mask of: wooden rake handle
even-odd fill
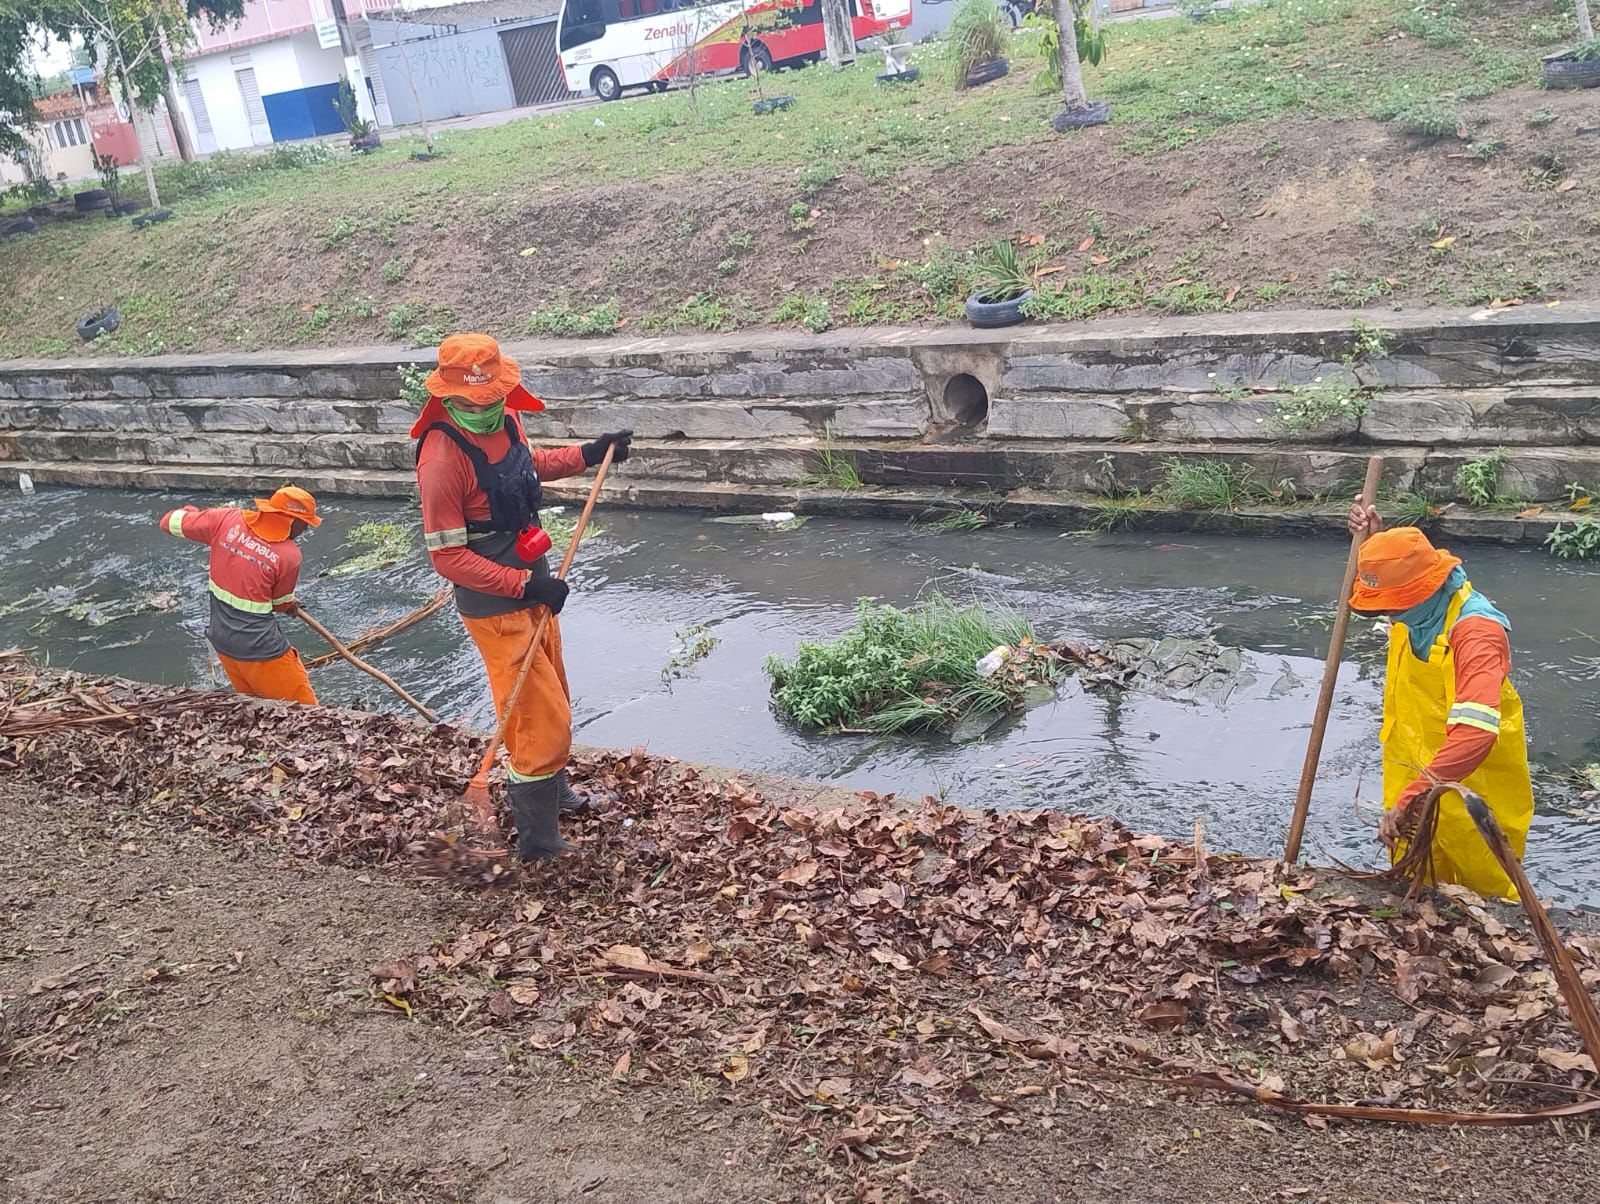
[[[334,649],[337,654],[354,666],[380,681],[431,723],[438,723],[438,716],[409,693],[389,676],[350,652],[331,631],[309,614],[301,605],[297,604],[296,614]]]
[[[1359,550],[1366,536],[1364,530],[1352,536],[1312,728],[1308,743],[1285,849],[1284,860],[1290,864],[1298,860],[1305,826],[1336,684],[1350,617],[1350,597],[1358,566]],[[1371,456],[1359,502],[1364,508],[1373,505],[1382,470],[1382,457]]]

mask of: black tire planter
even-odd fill
[[[144,207],[143,203],[135,201],[127,201],[116,204],[108,216],[129,216],[140,211]]]
[[[876,77],[878,84],[895,84],[915,82],[919,77],[919,69],[913,65],[900,72],[880,74]]]
[[[135,215],[132,219],[133,228],[140,229],[169,220],[174,215],[172,210],[164,208]]]
[[[966,73],[964,81],[966,87],[973,87],[1002,78],[1009,73],[1009,64],[1006,58],[998,58],[975,66]]]
[[[111,206],[111,200],[108,191],[104,188],[84,190],[74,194],[74,208],[80,212],[89,212],[107,208]]]
[[[444,152],[440,151],[431,152],[421,151],[413,151],[410,156],[411,160],[417,162],[427,162],[436,160],[444,157]]]
[[[353,151],[361,153],[368,153],[381,147],[381,136],[375,132],[371,134],[350,138],[350,146]]]
[[[1581,59],[1574,57],[1574,51],[1544,57],[1542,64],[1543,81],[1549,89],[1563,89],[1590,88],[1600,86],[1600,58]]]
[[[757,115],[767,115],[792,108],[795,103],[795,98],[791,96],[776,96],[755,102],[752,106],[752,111]]]
[[[120,327],[120,315],[116,306],[112,304],[99,313],[85,316],[76,323],[76,331],[83,342],[91,342],[100,335],[113,333]]]
[[[975,294],[967,299],[965,305],[968,322],[973,328],[986,329],[999,328],[1018,324],[1024,321],[1023,305],[1036,294],[1030,289],[1015,298],[997,301],[987,301],[983,299],[984,294]]]
[[[38,228],[38,222],[30,215],[13,219],[0,224],[0,237],[8,237],[16,235],[31,234],[36,232]]]
[[[1109,101],[1102,100],[1090,104],[1084,109],[1065,109],[1058,112],[1052,120],[1052,128],[1058,133],[1063,133],[1069,130],[1088,128],[1106,123],[1110,117],[1111,106]]]

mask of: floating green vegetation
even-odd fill
[[[1020,612],[990,603],[974,602],[963,607],[935,593],[908,610],[861,599],[855,625],[831,643],[801,643],[792,662],[773,655],[765,663],[778,713],[806,727],[825,730],[887,732],[951,730],[975,720],[1023,708],[1031,688],[1053,687],[1062,670],[1054,651],[1036,642],[1031,622]],[[978,667],[985,660],[1002,662],[987,677]],[[990,657],[998,648],[1007,650],[1001,657]]]
[[[690,668],[709,655],[721,641],[705,624],[695,624],[675,633],[674,644],[667,662],[661,670],[661,679],[668,681],[683,677]]]
[[[354,527],[345,537],[343,548],[353,549],[354,554],[325,571],[321,576],[336,577],[356,575],[385,569],[415,554],[418,547],[417,537],[411,528],[402,524],[367,522]]]

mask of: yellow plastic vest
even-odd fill
[[[1472,589],[1469,582],[1454,595],[1442,630],[1424,663],[1412,653],[1408,629],[1398,621],[1391,626],[1382,732],[1385,809],[1393,808],[1404,789],[1417,779],[1445,741],[1448,716],[1455,705],[1455,671],[1448,638]],[[1498,737],[1489,756],[1463,783],[1486,800],[1520,860],[1534,808],[1521,700],[1508,678],[1502,685]],[[1436,882],[1462,884],[1483,896],[1516,900],[1517,890],[1488,849],[1467,812],[1460,794],[1451,791],[1442,797],[1433,853]]]

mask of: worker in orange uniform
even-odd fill
[[[1351,605],[1356,611],[1391,616],[1382,731],[1385,811],[1378,833],[1397,858],[1419,818],[1416,803],[1437,782],[1459,782],[1484,797],[1520,860],[1534,809],[1521,701],[1510,680],[1509,619],[1469,583],[1460,559],[1433,544],[1414,526],[1384,530],[1377,508],[1356,503],[1347,521],[1352,535],[1364,533]],[[1458,792],[1442,795],[1433,850],[1434,880],[1465,885],[1484,897],[1516,898],[1516,889],[1476,829]]]
[[[510,804],[517,828],[517,852],[527,860],[544,860],[569,850],[559,833],[559,813],[583,806],[565,775],[572,740],[569,695],[557,619],[569,593],[566,583],[553,575],[546,556],[526,564],[515,550],[519,533],[538,524],[542,481],[576,476],[597,465],[610,448],[617,463],[628,459],[631,430],[608,433],[589,443],[556,449],[530,449],[515,412],[543,410],[543,404],[521,387],[519,366],[485,333],[451,335],[440,345],[437,369],[426,379],[430,398],[412,429],[426,546],[436,570],[454,585],[455,605],[485,664],[497,713],[501,716],[533,637],[539,606],[547,607],[552,615],[505,733]]]
[[[210,610],[207,636],[235,690],[243,694],[315,705],[317,701],[301,658],[283,634],[273,613],[296,614],[295,594],[302,554],[294,541],[309,528],[320,524],[313,495],[294,485],[278,489],[270,499],[255,499],[254,509],[185,507],[167,512],[159,522],[168,533],[210,546],[209,578]]]

